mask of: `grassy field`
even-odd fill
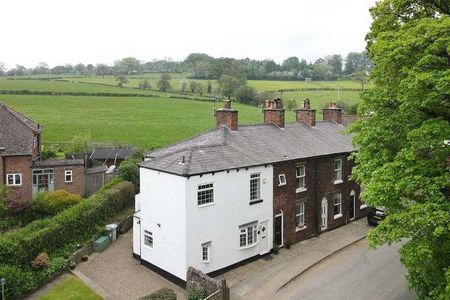
[[[54,286],[37,298],[39,300],[58,300],[62,299],[71,300],[99,300],[103,299],[103,298],[90,289],[87,285],[77,278],[71,275],[68,275]]]
[[[197,134],[214,127],[213,103],[169,98],[176,94],[140,90],[133,88],[109,86],[76,82],[76,80],[110,84],[114,83],[113,77],[108,77],[66,78],[74,82],[66,82],[42,80],[12,80],[0,79],[0,89],[11,90],[32,90],[36,91],[110,93],[150,93],[158,97],[110,97],[86,96],[0,95],[0,100],[44,126],[43,135],[44,145],[57,144],[62,148],[76,134],[90,135],[94,143],[132,144],[145,150],[163,146]],[[341,101],[351,105],[359,102],[360,92],[356,91],[296,91],[282,93],[285,101],[295,99],[297,103],[306,98],[311,100],[312,107],[317,109],[317,119],[321,121],[322,115],[320,111],[329,101]],[[249,84],[267,89],[305,87],[305,83],[317,87],[333,87],[340,83],[344,87],[355,87],[352,82],[317,82],[249,81]],[[239,124],[261,123],[263,118],[260,108],[241,104],[234,102],[233,107],[239,110]],[[286,122],[295,121],[294,112],[286,112]],[[159,74],[144,74],[150,78],[157,79]],[[221,108],[222,102],[218,101],[217,108]],[[130,85],[134,82],[137,78],[131,78]]]
[[[196,101],[163,98],[117,97],[50,96],[14,95],[0,95],[0,100],[15,109],[43,125],[43,141],[48,144],[59,143],[69,140],[74,134],[90,134],[93,141],[97,142],[125,144],[132,144],[146,149],[163,146],[197,134],[215,126],[213,114],[213,103]],[[262,114],[260,108],[234,103],[233,107],[239,110],[239,120],[241,124],[262,122]],[[294,120],[294,116],[288,113],[288,120]],[[221,107],[221,103],[217,103],[217,108]]]

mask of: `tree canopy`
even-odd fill
[[[374,86],[363,94],[363,100],[358,109],[362,119],[351,126],[350,130],[356,133],[354,140],[359,149],[355,156],[356,164],[352,176],[364,187],[363,198],[367,204],[384,208],[389,216],[368,235],[372,246],[405,240],[400,252],[401,260],[407,269],[410,287],[414,288],[420,298],[450,299],[450,175],[448,163],[450,148],[448,141],[450,137],[450,22],[448,1],[404,0],[384,0],[377,3],[371,10],[373,21],[371,29],[366,38],[368,54],[373,62],[371,77]]]

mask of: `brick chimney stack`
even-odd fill
[[[285,124],[285,109],[284,111],[282,100],[279,98],[272,100],[265,100],[263,111],[264,115],[264,123],[272,123],[279,127],[284,128]]]
[[[342,109],[337,107],[335,102],[330,102],[329,107],[323,109],[323,120],[326,121],[332,121],[336,123],[341,124],[342,122]]]
[[[216,122],[216,126],[224,125],[228,127],[231,130],[238,130],[238,111],[236,110],[231,109],[231,101],[229,100],[225,100],[224,103],[224,107],[215,111]]]
[[[311,126],[315,126],[316,124],[316,111],[315,109],[311,109],[310,105],[310,101],[307,97],[306,99],[302,101],[301,107],[298,109],[294,110],[296,114],[296,122],[304,122],[310,125]]]

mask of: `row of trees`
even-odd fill
[[[349,77],[358,72],[368,73],[371,68],[371,62],[365,52],[357,53],[352,51],[344,58],[338,54],[330,55],[319,59],[312,63],[294,56],[287,58],[280,65],[272,60],[262,60],[223,58],[215,58],[203,53],[192,53],[183,61],[173,61],[169,59],[159,60],[144,63],[133,57],[128,57],[114,62],[112,66],[104,64],[94,64],[61,65],[51,68],[43,61],[33,68],[28,68],[19,65],[9,70],[0,61],[0,76],[46,75],[44,74],[63,75],[92,76],[97,75],[103,76],[108,75],[123,75],[139,74],[144,72],[167,73],[189,73],[191,78],[200,79],[213,79],[217,80],[223,75],[227,75],[247,79],[303,80],[307,79],[318,80],[334,80],[345,77]]]

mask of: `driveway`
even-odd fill
[[[132,230],[122,235],[103,252],[90,255],[88,261],[80,263],[76,268],[73,273],[85,282],[106,300],[137,299],[163,287],[168,287],[174,290],[177,295],[177,299],[187,299],[186,293],[183,289],[144,266],[139,264],[132,256]]]

